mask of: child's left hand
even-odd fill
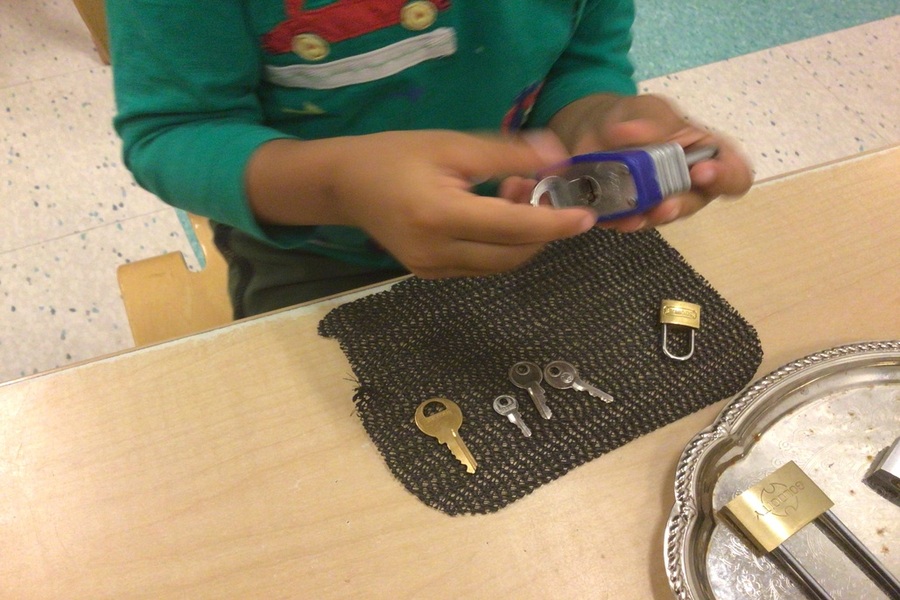
[[[598,95],[581,99],[565,107],[551,120],[549,127],[557,133],[572,154],[578,154],[675,141],[684,147],[716,145],[719,151],[716,158],[699,162],[690,168],[692,187],[689,192],[668,198],[646,213],[606,222],[602,226],[626,232],[654,227],[691,215],[719,196],[740,196],[748,191],[754,179],[748,160],[724,137],[695,125],[679,115],[668,101],[656,96],[648,95],[624,97]]]

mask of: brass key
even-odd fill
[[[457,404],[447,399],[436,397],[423,402],[418,406],[415,416],[415,423],[423,433],[436,438],[441,443],[447,445],[453,454],[466,468],[467,472],[474,473],[477,467],[475,459],[459,435],[458,431],[463,421],[462,412]],[[424,412],[425,406],[434,403],[442,405],[444,409],[427,416]]]

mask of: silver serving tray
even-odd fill
[[[806,596],[766,557],[756,555],[734,531],[716,516],[720,507],[788,461],[793,459],[834,502],[832,510],[893,574],[900,575],[900,508],[873,491],[862,481],[875,455],[900,436],[900,340],[857,344],[827,350],[790,363],[752,384],[725,407],[711,426],[699,432],[685,448],[676,470],[675,501],[665,533],[665,562],[671,588],[678,599],[746,600],[751,599],[802,599]],[[875,599],[887,597],[814,526],[810,524],[783,544],[810,571],[834,599]]]

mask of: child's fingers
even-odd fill
[[[503,180],[498,189],[498,196],[515,203],[524,204],[530,203],[533,191],[537,181],[531,178],[526,178],[518,176],[512,176]]]
[[[690,173],[692,182],[695,190],[710,200],[720,196],[739,196],[745,194],[751,187],[753,180],[753,174],[748,162],[738,153],[727,146],[723,146],[714,160],[703,161],[693,166]]]
[[[542,169],[560,162],[568,158],[565,148],[555,135],[548,131],[541,131],[515,138],[495,136],[476,136],[460,134],[457,138],[433,150],[436,154],[438,163],[457,170],[461,174],[476,180],[501,178],[512,175],[529,176]]]
[[[590,229],[596,222],[596,214],[585,208],[556,209],[544,206],[536,207],[525,204],[516,204],[500,198],[481,197],[465,193],[442,204],[439,219],[443,234],[449,238],[502,245],[515,245],[544,243],[580,234]]]

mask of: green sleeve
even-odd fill
[[[138,183],[170,204],[264,237],[247,203],[244,181],[245,166],[254,150],[271,139],[287,137],[283,133],[263,125],[262,111],[256,93],[261,70],[258,44],[248,27],[240,0],[106,0],[117,111],[113,125],[123,141],[123,159]]]
[[[565,52],[555,63],[547,78],[529,119],[531,126],[544,126],[555,113],[571,102],[595,93],[611,93],[623,95],[634,95],[638,91],[633,77],[634,69],[628,57],[632,40],[632,27],[635,15],[633,0],[587,0],[578,21],[574,34]]]

